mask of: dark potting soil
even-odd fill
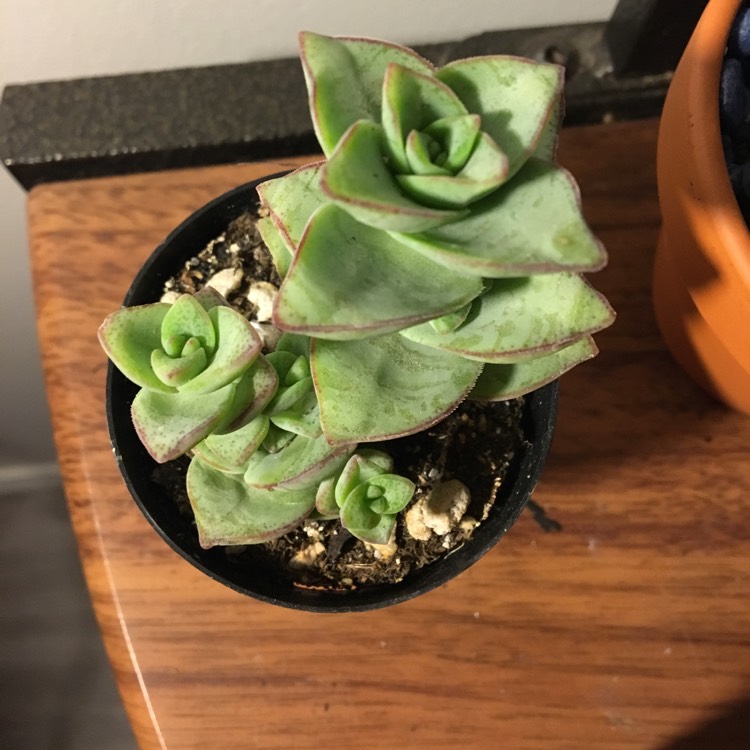
[[[428,430],[413,436],[367,445],[392,455],[396,472],[412,480],[417,487],[411,503],[398,517],[394,543],[382,546],[369,545],[353,537],[338,521],[311,520],[280,538],[266,543],[223,548],[233,564],[258,568],[303,588],[345,590],[400,581],[411,572],[462,546],[488,514],[515,452],[524,440],[519,426],[523,399],[495,403],[463,402],[452,414]],[[234,221],[223,235],[213,240],[165,284],[165,293],[197,292],[218,273],[230,269],[238,269],[233,288],[225,294],[227,301],[253,321],[257,309],[246,297],[251,282],[264,281],[279,286],[280,280],[255,226],[257,215],[247,212]],[[469,490],[471,498],[464,517],[445,534],[434,533],[426,539],[416,539],[407,531],[406,516],[410,508],[426,499],[438,484],[457,479]],[[187,518],[193,518],[185,487],[185,475],[190,458],[185,457],[156,468],[154,478],[176,501]]]

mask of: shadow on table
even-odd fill
[[[748,750],[750,746],[750,696],[734,704],[725,707],[724,711],[718,714],[708,722],[689,734],[671,741],[659,747],[658,750]]]

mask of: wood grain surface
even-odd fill
[[[239,183],[288,166],[291,162],[230,166],[52,184],[35,188],[28,203],[39,328],[48,393],[67,496],[91,595],[124,703],[142,748],[301,748],[503,748],[523,750],[750,748],[750,600],[748,596],[750,517],[750,420],[726,410],[699,391],[672,362],[657,334],[650,305],[650,277],[659,219],[654,172],[656,122],[644,121],[565,130],[559,159],[579,177],[586,215],[610,253],[610,266],[592,279],[620,313],[616,325],[598,337],[601,355],[563,378],[559,423],[552,452],[534,498],[563,529],[546,534],[528,511],[499,545],[469,571],[438,590],[393,608],[364,614],[323,615],[288,611],[245,598],[203,576],[164,545],[141,515],[121,481],[108,442],[104,411],[105,358],[94,336],[100,320],[119,305],[137,268],[172,227],[210,198]]]

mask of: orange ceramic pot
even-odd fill
[[[670,86],[660,122],[657,159],[657,174],[662,221],[653,280],[654,309],[662,337],[677,361],[694,380],[732,408],[750,415],[750,234],[733,194],[723,154],[719,121],[719,79],[728,33],[742,0],[710,0],[683,55]]]

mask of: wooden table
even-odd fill
[[[393,608],[364,614],[318,616],[260,604],[205,578],[160,541],[130,498],[116,468],[107,437],[104,410],[105,359],[94,337],[99,321],[121,301],[135,271],[168,230],[204,202],[240,182],[288,166],[292,161],[210,168],[52,184],[34,188],[28,203],[40,337],[59,457],[87,580],[123,701],[142,748],[263,748],[580,750],[587,748],[712,749],[750,748],[750,462],[750,420],[726,410],[699,391],[673,363],[659,339],[651,311],[649,282],[659,218],[654,175],[655,121],[565,130],[560,158],[579,178],[587,217],[610,251],[610,267],[593,279],[620,313],[616,325],[598,337],[601,355],[563,378],[560,417],[551,455],[535,498],[563,528],[546,534],[527,511],[502,543],[470,570],[439,590]]]

